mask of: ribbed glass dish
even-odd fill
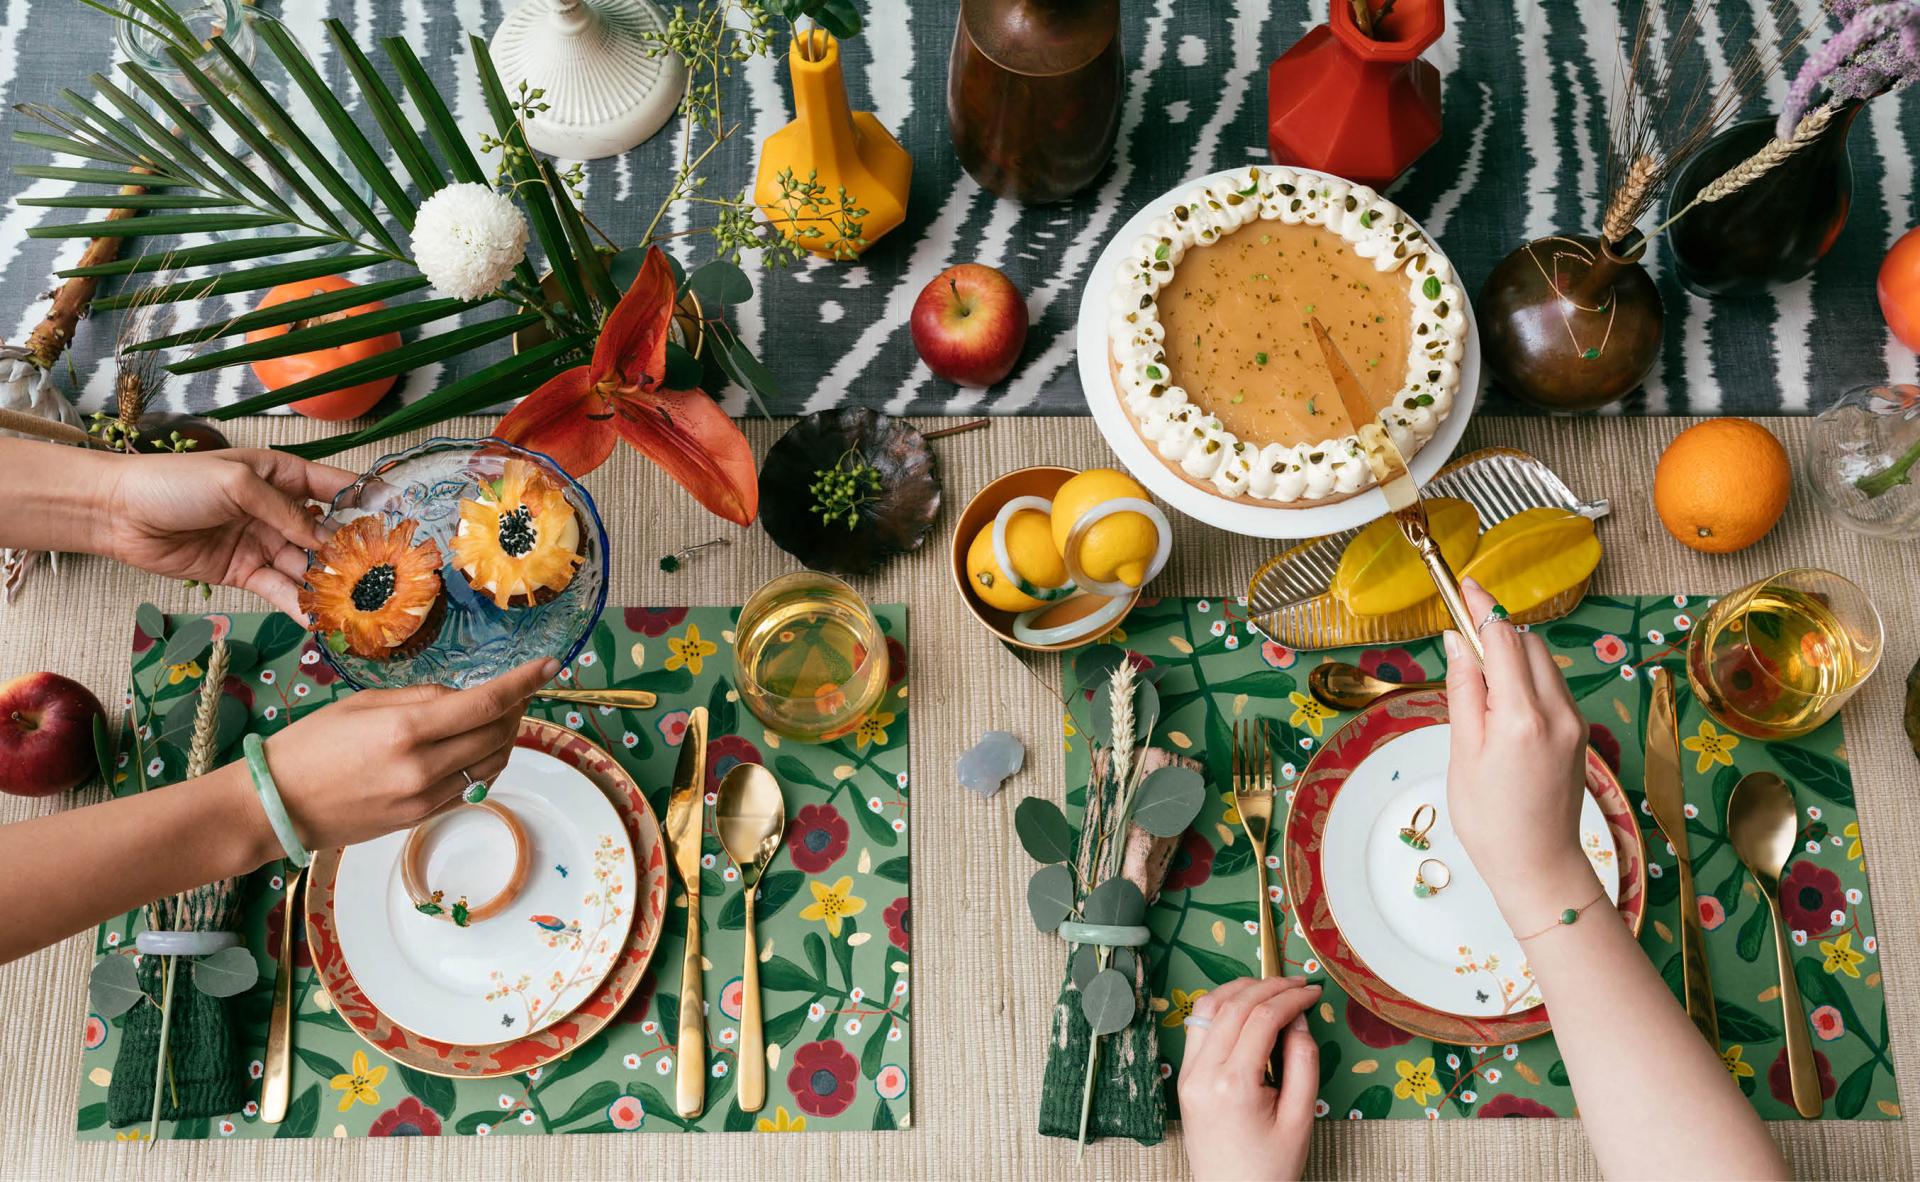
[[[1437,635],[1452,625],[1438,595],[1402,612],[1379,616],[1357,616],[1329,591],[1344,550],[1361,526],[1298,544],[1264,563],[1255,573],[1248,589],[1249,618],[1255,627],[1272,641],[1299,650],[1400,642]],[[1528,508],[1561,507],[1596,520],[1611,511],[1607,500],[1582,501],[1551,469],[1531,455],[1514,449],[1494,448],[1471,453],[1443,467],[1422,489],[1424,496],[1459,498],[1478,510],[1483,530]],[[1514,618],[1518,623],[1539,623],[1569,614],[1587,593],[1588,581]]]

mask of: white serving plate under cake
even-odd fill
[[[1109,331],[1111,294],[1132,244],[1199,186],[1231,184],[1248,170],[1243,166],[1187,181],[1145,205],[1107,241],[1083,288],[1077,327],[1077,352],[1083,391],[1092,416],[1121,463],[1157,497],[1187,515],[1231,532],[1266,538],[1309,538],[1363,525],[1388,511],[1378,487],[1368,487],[1343,499],[1289,506],[1220,494],[1185,478],[1153,450],[1124,406],[1111,369]],[[1477,325],[1469,300],[1461,299],[1466,325],[1458,388],[1449,411],[1409,462],[1415,477],[1424,482],[1441,468],[1459,441],[1478,400],[1482,379]],[[1309,169],[1291,168],[1296,175],[1338,182],[1338,178]]]

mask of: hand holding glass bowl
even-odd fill
[[[333,619],[315,619],[323,655],[349,683],[362,688],[390,688],[429,682],[463,688],[486,681],[527,660],[548,655],[569,663],[587,642],[606,604],[608,540],[591,495],[546,456],[499,440],[435,438],[406,451],[385,457],[335,498],[321,525],[325,535],[371,517],[395,539],[392,561],[350,574],[356,580],[334,607],[346,614],[374,604],[380,591],[409,591],[423,602],[413,612],[425,611],[415,635],[382,655],[358,651],[341,632],[326,627]],[[510,480],[540,481],[557,492],[572,513],[570,525],[579,559],[563,586],[499,601],[498,573],[465,572],[456,558],[455,537],[462,533],[463,507],[491,504]],[[543,540],[525,536],[525,513],[500,513],[497,526],[503,555],[512,556]],[[408,563],[423,567],[438,555],[437,581],[418,574],[422,587],[394,589],[377,585],[409,576]],[[308,580],[339,573],[328,570],[329,548],[309,554]]]

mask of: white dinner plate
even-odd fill
[[[1383,980],[1422,1005],[1464,1017],[1498,1017],[1542,1004],[1525,955],[1449,823],[1446,794],[1450,725],[1426,726],[1390,739],[1366,757],[1350,774],[1327,811],[1322,854],[1328,909],[1353,952]],[[1592,793],[1582,792],[1581,843],[1611,902],[1617,902],[1620,886],[1619,862],[1610,830]],[[1439,859],[1453,872],[1449,885],[1424,899],[1413,894],[1416,869],[1425,858]],[[1430,804],[1436,813],[1425,852],[1409,847],[1399,835],[1421,804]]]
[[[1136,429],[1124,407],[1109,370],[1108,298],[1118,266],[1130,245],[1183,194],[1197,186],[1241,177],[1244,166],[1186,181],[1146,204],[1108,240],[1083,287],[1078,317],[1076,347],[1084,397],[1103,436],[1129,472],[1164,502],[1192,517],[1231,532],[1265,538],[1311,538],[1363,525],[1388,512],[1384,496],[1375,486],[1342,501],[1301,508],[1280,508],[1248,498],[1227,498],[1189,483],[1157,456]],[[1465,308],[1467,330],[1460,366],[1460,386],[1452,408],[1433,435],[1408,462],[1415,479],[1423,483],[1442,467],[1460,440],[1479,398],[1482,376],[1477,322],[1469,299]],[[1313,169],[1287,166],[1295,173],[1332,177]]]
[[[419,1035],[457,1045],[485,1045],[532,1034],[563,1017],[591,997],[619,955],[633,921],[638,871],[620,815],[597,786],[576,768],[542,752],[518,746],[489,795],[518,815],[531,843],[530,869],[523,892],[504,912],[465,927],[417,912],[403,885],[400,861],[408,835],[404,831],[344,849],[336,881],[335,918],[342,957],[367,996],[394,1024]],[[495,896],[513,865],[513,844],[505,828],[483,810],[462,808],[443,819],[428,840],[425,880],[450,899],[463,895],[476,903]]]

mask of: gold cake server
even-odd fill
[[[1425,564],[1455,626],[1477,657],[1483,657],[1478,628],[1465,603],[1458,579],[1451,569],[1431,531],[1427,511],[1407,461],[1379,421],[1379,415],[1322,323],[1316,318],[1309,320],[1342,404],[1360,442],[1367,461],[1401,531]]]
[[[1719,1052],[1717,1017],[1704,948],[1704,940],[1691,869],[1673,675],[1665,670],[1655,683],[1648,721],[1643,778],[1646,800],[1656,822],[1675,851],[1678,867],[1678,899],[1685,1002],[1688,1015],[1710,1046]]]
[[[678,1055],[675,1108],[682,1117],[698,1117],[705,1105],[706,1046],[701,907],[701,849],[705,826],[705,787],[708,710],[703,706],[691,710],[680,750],[666,817],[666,836],[673,865],[687,895],[687,918],[678,1018]]]

